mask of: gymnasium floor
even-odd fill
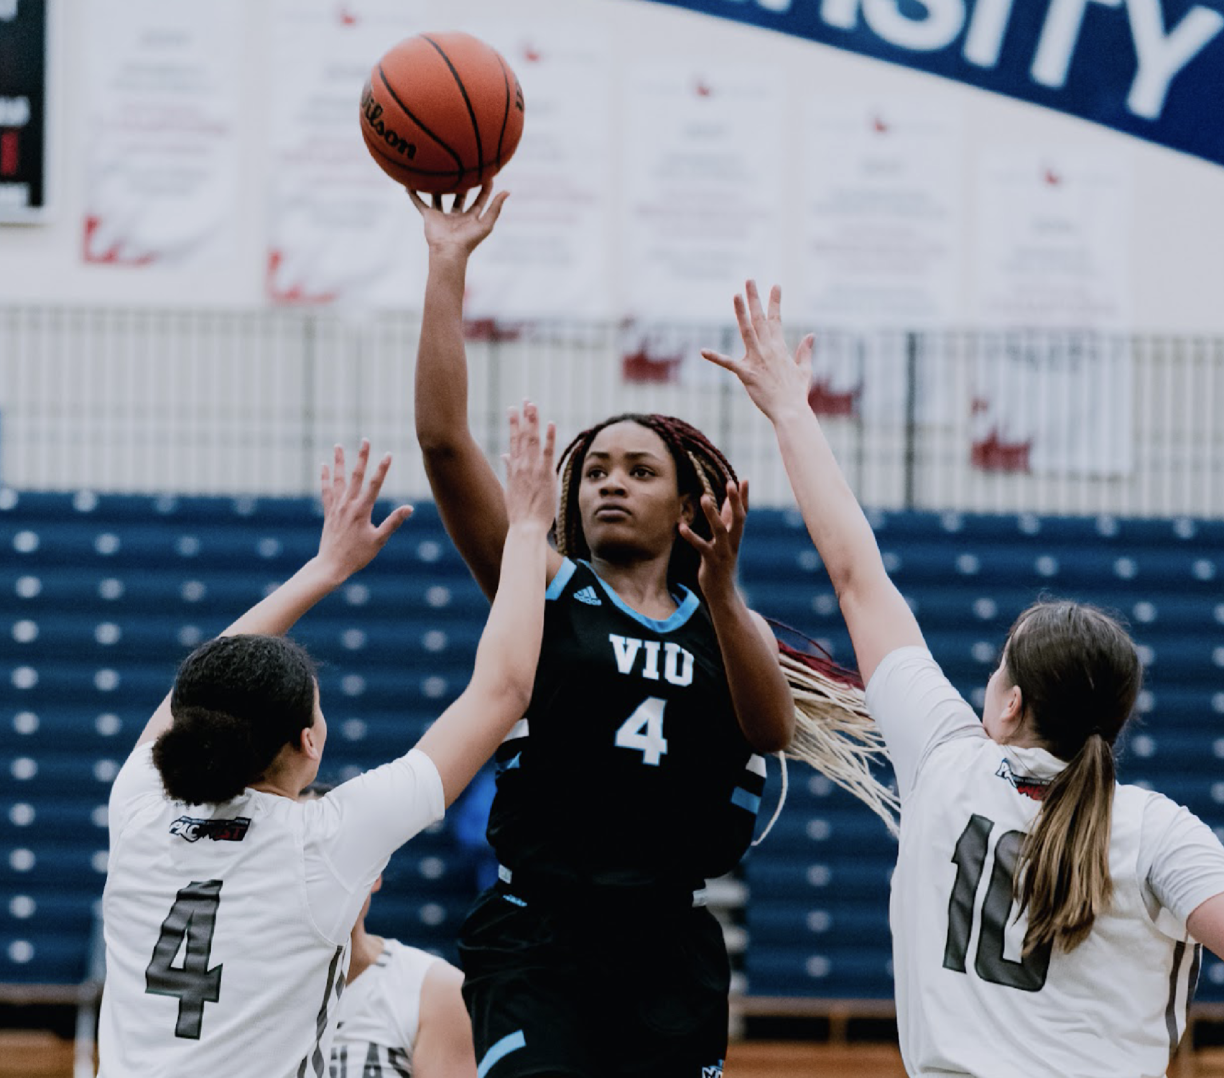
[[[752,1041],[733,1044],[725,1072],[727,1078],[906,1078],[896,1048],[887,1045],[859,1044],[835,1046],[797,1042],[769,1042]],[[0,1033],[0,1078],[73,1078],[72,1044],[48,1033],[4,1031]],[[1212,1049],[1194,1054],[1182,1052],[1169,1071],[1169,1078],[1224,1078],[1224,1049]]]

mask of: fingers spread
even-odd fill
[[[366,493],[366,501],[372,506],[378,498],[393,458],[390,453],[386,453],[378,463],[368,485]]]
[[[700,353],[704,359],[717,365],[734,373],[737,369],[737,365],[736,361],[727,356],[709,349],[701,349]]]
[[[362,439],[357,459],[349,483],[350,496],[355,497],[360,491],[365,477],[370,451],[370,444],[368,439]]]
[[[334,447],[333,472],[332,480],[334,489],[338,491],[343,488],[344,484],[345,466],[345,456],[343,446],[337,443]]]
[[[393,510],[376,530],[376,534],[381,543],[385,543],[402,525],[412,514],[414,508],[409,505],[402,505]]]
[[[750,352],[757,347],[757,335],[746,303],[743,296],[737,294],[734,299],[733,304],[737,322],[745,346]]]
[[[546,470],[551,473],[554,467],[553,463],[555,453],[556,431],[555,423],[549,422],[546,427],[545,439],[542,458]]]
[[[509,191],[500,191],[492,201],[486,213],[484,213],[481,220],[487,222],[490,228],[495,224],[499,216],[505,201],[509,196]]]

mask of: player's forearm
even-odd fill
[[[536,522],[517,522],[510,525],[503,550],[499,582],[487,623],[478,646],[472,684],[503,695],[512,694],[521,701],[520,716],[530,699],[542,638],[546,581],[546,527]]]
[[[817,418],[804,403],[773,419],[775,431],[789,480],[810,536],[820,555],[836,591],[840,597],[866,578],[884,574],[884,566],[874,534],[830,447]]]
[[[415,423],[418,440],[425,454],[444,454],[462,442],[471,440],[467,419],[468,381],[463,322],[463,303],[468,255],[463,250],[449,249],[431,250],[415,376]]]
[[[344,573],[315,556],[304,564],[293,576],[222,631],[221,636],[248,634],[280,635],[285,633],[312,607],[346,580]]]
[[[776,645],[765,639],[739,593],[733,589],[725,596],[707,596],[707,606],[716,631],[732,701],[741,729],[749,743],[757,752],[777,752],[788,746],[794,731],[794,705],[790,690],[777,658]]]

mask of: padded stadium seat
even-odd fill
[[[0,983],[69,984],[82,982],[86,972],[86,949],[75,934],[62,934],[55,932],[19,932],[11,934],[6,932],[0,939]]]
[[[746,957],[746,971],[750,993],[758,995],[817,996],[827,998],[843,998],[890,999],[893,995],[890,947],[801,947],[793,944],[764,947],[751,946]]]
[[[766,894],[778,899],[802,899],[813,903],[828,901],[827,895],[835,895],[838,900],[869,899],[887,892],[893,866],[893,859],[861,864],[845,860],[835,861],[831,858],[803,859],[797,857],[784,859],[755,858],[748,864],[749,893]]]
[[[109,794],[110,787],[130,749],[130,745],[116,746],[117,752],[113,755],[90,757],[73,750],[72,746],[60,744],[56,750],[41,751],[30,755],[0,755],[0,775],[5,776],[5,796],[16,801],[29,801],[34,797],[86,797],[104,801]]]
[[[0,938],[19,936],[28,932],[73,934],[88,933],[92,921],[94,904],[101,895],[101,882],[90,879],[89,884],[95,884],[78,893],[72,890],[37,885],[34,880],[27,880],[7,890],[0,904]]]
[[[792,946],[803,949],[819,948],[831,942],[843,948],[858,944],[879,949],[882,941],[889,941],[888,896],[885,892],[877,900],[853,905],[832,901],[821,904],[803,903],[798,906],[758,895],[752,895],[747,907],[747,927],[754,946]]]
[[[0,753],[10,753],[15,756],[28,755],[42,750],[72,745],[80,752],[125,756],[151,714],[128,707],[114,711],[96,708],[46,705],[35,710],[9,706],[0,707]]]
[[[136,707],[143,701],[150,714],[169,689],[173,675],[173,665],[166,663],[149,664],[128,662],[86,663],[77,665],[65,660],[31,663],[13,663],[6,654],[5,661],[0,662],[0,684],[11,686],[10,700],[22,705],[72,703],[101,710],[113,706],[112,701],[122,700]]]
[[[105,832],[96,833],[92,828],[86,841],[66,842],[41,841],[33,834],[30,842],[18,844],[7,842],[0,843],[0,882],[6,895],[18,894],[33,883],[42,886],[55,885],[67,891],[88,887],[96,894],[100,894],[105,875],[107,838]]]
[[[757,851],[763,850],[768,846],[771,855],[792,852],[797,855],[827,856],[836,851],[853,851],[862,858],[879,856],[892,860],[896,855],[896,843],[882,822],[873,814],[863,812],[854,804],[828,810],[805,810],[792,803],[788,794],[788,802],[777,822]]]
[[[94,839],[106,843],[107,810],[106,804],[109,793],[108,784],[100,784],[91,797],[84,789],[79,797],[49,794],[41,785],[6,783],[5,797],[0,801],[0,843],[19,843],[29,834],[36,833],[40,840],[68,841]]]

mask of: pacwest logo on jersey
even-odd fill
[[[242,841],[246,836],[251,820],[247,817],[239,817],[227,819],[199,819],[182,816],[171,823],[169,832],[189,842],[195,842],[202,838],[207,838],[213,841]]]
[[[671,684],[683,687],[692,684],[694,661],[693,655],[675,643],[639,639],[609,633],[609,640],[612,645],[618,671],[626,676],[637,672],[644,679],[657,681],[661,678]]]

